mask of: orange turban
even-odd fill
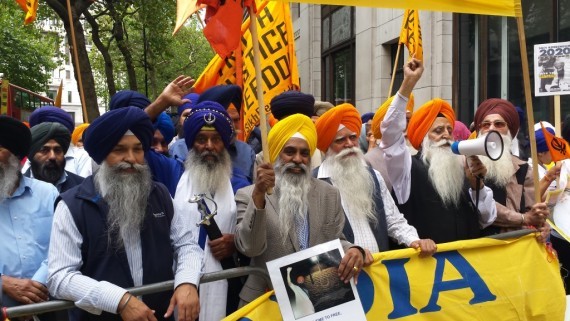
[[[376,139],[381,139],[382,135],[381,134],[380,127],[390,105],[393,100],[394,96],[392,96],[382,104],[376,112],[372,120],[371,128]],[[406,111],[412,112],[414,107],[414,97],[411,93],[406,106]]]
[[[407,135],[410,142],[415,149],[419,149],[424,138],[433,124],[435,120],[440,114],[447,119],[448,119],[452,126],[454,125],[455,117],[452,107],[444,100],[437,98],[427,102],[416,111],[411,118],[408,127]]]
[[[77,145],[78,141],[82,138],[84,130],[89,126],[89,123],[86,123],[76,126],[71,136],[71,142],[74,144],[72,145]]]
[[[268,145],[270,162],[274,163],[284,146],[291,137],[297,133],[300,133],[306,140],[309,146],[311,157],[316,149],[317,141],[317,135],[314,123],[310,118],[302,114],[293,114],[282,119],[275,124],[269,132],[267,142],[268,140]]]
[[[320,116],[315,124],[317,132],[318,138],[317,146],[321,151],[326,152],[336,136],[339,126],[342,124],[358,136],[360,136],[362,121],[358,110],[351,104],[346,103],[337,106],[329,110]]]

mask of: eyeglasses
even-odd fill
[[[492,122],[488,121],[482,122],[479,126],[480,129],[489,129],[493,124],[494,128],[501,129],[506,127],[507,125],[508,124],[504,121],[496,120]]]

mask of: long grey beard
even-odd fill
[[[335,186],[339,189],[343,202],[347,207],[349,216],[359,219],[365,219],[377,223],[377,218],[375,213],[374,190],[375,184],[371,175],[365,164],[363,152],[360,148],[355,147],[346,149],[336,154],[329,149],[324,162],[329,166],[330,170],[331,179]],[[352,153],[356,155],[346,156]]]
[[[501,135],[503,140],[504,147],[502,156],[497,161],[493,161],[485,156],[479,156],[480,160],[485,166],[487,170],[486,179],[490,179],[499,187],[504,187],[508,184],[512,177],[515,173],[515,169],[512,160],[511,148],[512,142],[512,138],[508,135]],[[484,137],[485,135],[480,136]]]
[[[453,154],[449,146],[442,146],[447,143],[450,144],[454,142],[450,140],[441,140],[438,142],[433,142],[426,136],[422,143],[422,160],[428,167],[428,172],[430,180],[432,184],[438,193],[446,207],[452,206],[456,207],[459,205],[464,184],[465,174],[464,167],[462,164],[462,156]]]
[[[15,187],[19,180],[20,167],[20,163],[17,157],[13,155],[9,155],[8,164],[0,163],[0,202],[2,202],[10,196]]]
[[[191,149],[185,162],[185,168],[189,173],[189,179],[196,188],[196,193],[209,193],[213,194],[217,191],[220,191],[227,187],[232,175],[232,165],[230,156],[227,150],[225,148],[220,155],[213,154],[210,152],[204,152],[199,154],[193,149]],[[212,155],[218,158],[214,161],[208,161],[203,158],[209,155]]]
[[[107,228],[108,244],[113,246],[118,249],[124,246],[124,238],[127,232],[140,232],[145,218],[148,199],[152,187],[152,183],[150,170],[147,165],[133,164],[122,162],[114,166],[110,166],[104,161],[94,178],[96,188],[100,191],[109,208],[107,216]],[[120,171],[132,167],[138,171],[130,173]]]
[[[308,193],[310,186],[310,182],[311,176],[308,168],[305,164],[297,165],[292,163],[282,164],[279,159],[274,166],[276,177],[276,191],[278,199],[279,213],[279,228],[283,243],[284,245],[287,240],[289,231],[296,226],[295,220],[297,216],[305,221],[308,211]],[[287,169],[293,168],[299,166],[305,171],[303,173],[297,174],[287,172]]]

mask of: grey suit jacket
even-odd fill
[[[256,267],[260,267],[267,270],[266,262],[295,252],[300,250],[297,236],[294,229],[290,230],[287,241],[283,242],[279,231],[278,200],[274,194],[265,196],[265,209],[256,209],[251,196],[254,185],[239,189],[235,197],[237,205],[237,227],[235,237],[236,248],[245,255],[252,258],[250,265]],[[311,177],[311,186],[309,190],[309,247],[339,238],[345,251],[353,245],[347,241],[342,233],[345,217],[339,192],[334,186]],[[271,286],[260,277],[250,274],[240,294],[240,298],[246,302],[250,302],[263,294]]]

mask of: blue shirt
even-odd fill
[[[59,194],[56,188],[51,184],[31,178],[21,176],[19,185],[12,196],[0,202],[0,273],[15,277],[29,279],[45,284],[47,279],[47,258],[54,208],[54,203]],[[1,298],[4,306],[12,306],[19,304],[3,294]]]

